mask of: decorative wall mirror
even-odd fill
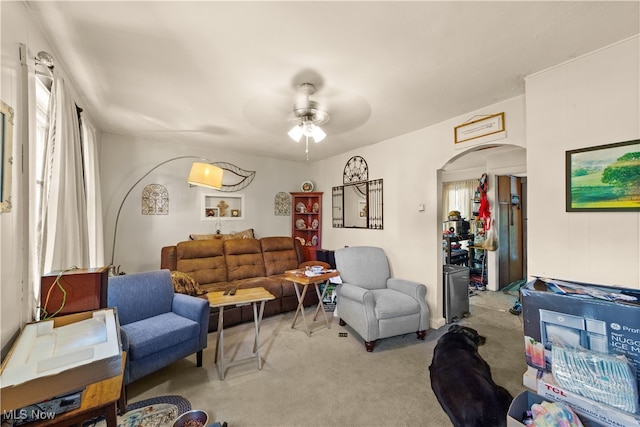
[[[332,224],[334,228],[354,228],[383,229],[383,183],[382,179],[368,181],[368,169],[365,159],[359,156],[354,156],[346,163],[343,175],[343,186],[332,187]]]

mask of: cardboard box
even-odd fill
[[[122,364],[119,322],[114,308],[79,313],[26,324],[2,364],[0,371],[0,412],[5,412],[14,410],[83,388],[87,385],[122,374]]]
[[[529,391],[524,391],[517,395],[511,403],[507,416],[507,427],[517,427],[526,425],[522,421],[523,415],[526,411],[530,410],[533,404],[539,404],[545,401],[554,401]],[[580,414],[577,414],[581,421],[585,427],[601,427],[599,423],[584,419]]]
[[[552,401],[559,401],[567,403],[579,417],[585,426],[589,425],[619,427],[640,427],[640,418],[631,414],[616,409],[606,404],[591,400],[563,389],[554,383],[550,375],[546,373],[546,376],[538,380],[538,387],[537,394],[543,398]]]
[[[636,290],[606,286],[537,278],[520,288],[523,311],[526,364],[532,367],[547,372],[551,372],[551,337],[560,337],[565,344],[575,345],[604,354],[624,355],[635,368],[637,381],[640,385],[640,291]]]

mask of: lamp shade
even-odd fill
[[[326,134],[319,126],[313,125],[312,132],[312,136],[314,140],[315,144],[323,140],[326,136]]]
[[[222,187],[223,171],[220,167],[206,163],[194,162],[187,180],[189,184],[211,188],[215,189],[219,189]]]
[[[290,138],[299,143],[303,134],[303,130],[301,126],[299,125],[295,125],[288,133],[289,134]]]

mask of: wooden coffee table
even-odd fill
[[[239,306],[252,304],[253,308],[255,331],[255,335],[253,351],[254,355],[246,358],[237,360],[229,363],[229,367],[252,360],[257,357],[258,365],[258,369],[262,370],[262,359],[260,354],[259,339],[260,324],[263,316],[265,302],[276,298],[262,287],[255,288],[237,289],[235,295],[224,295],[224,291],[209,292],[207,295],[210,307],[215,307],[219,308],[216,346],[214,360],[220,379],[224,381],[225,373],[224,348],[224,335],[223,324],[224,308],[227,306]],[[257,303],[260,303],[260,308],[258,313]],[[218,354],[221,359],[218,364]]]
[[[120,375],[106,379],[96,383],[89,384],[83,392],[81,399],[81,406],[77,409],[56,415],[53,419],[43,420],[25,424],[25,427],[64,426],[82,425],[82,422],[99,416],[104,416],[108,427],[118,427],[117,414],[119,409],[121,414],[125,413],[126,403],[126,398],[124,392],[123,379],[126,357],[126,352],[122,352],[122,370]]]
[[[289,281],[293,282],[298,302],[297,308],[291,328],[294,328],[299,314],[302,314],[303,321],[308,336],[311,336],[311,330],[305,318],[303,302],[308,289],[312,285],[314,286],[319,299],[313,320],[315,322],[320,311],[322,311],[327,328],[330,329],[330,323],[326,315],[324,308],[323,300],[328,288],[329,279],[339,276],[338,270],[326,270],[319,274],[310,277],[306,275],[304,269],[297,269],[295,270],[289,270],[285,272],[285,279]],[[323,291],[320,291],[320,284],[325,284]],[[299,286],[304,286],[301,294]]]

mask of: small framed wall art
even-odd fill
[[[566,212],[595,211],[640,211],[640,139],[622,142],[566,151]]]
[[[454,127],[454,143],[459,143],[505,131],[505,112],[484,116],[480,118],[466,122],[458,126]]]

